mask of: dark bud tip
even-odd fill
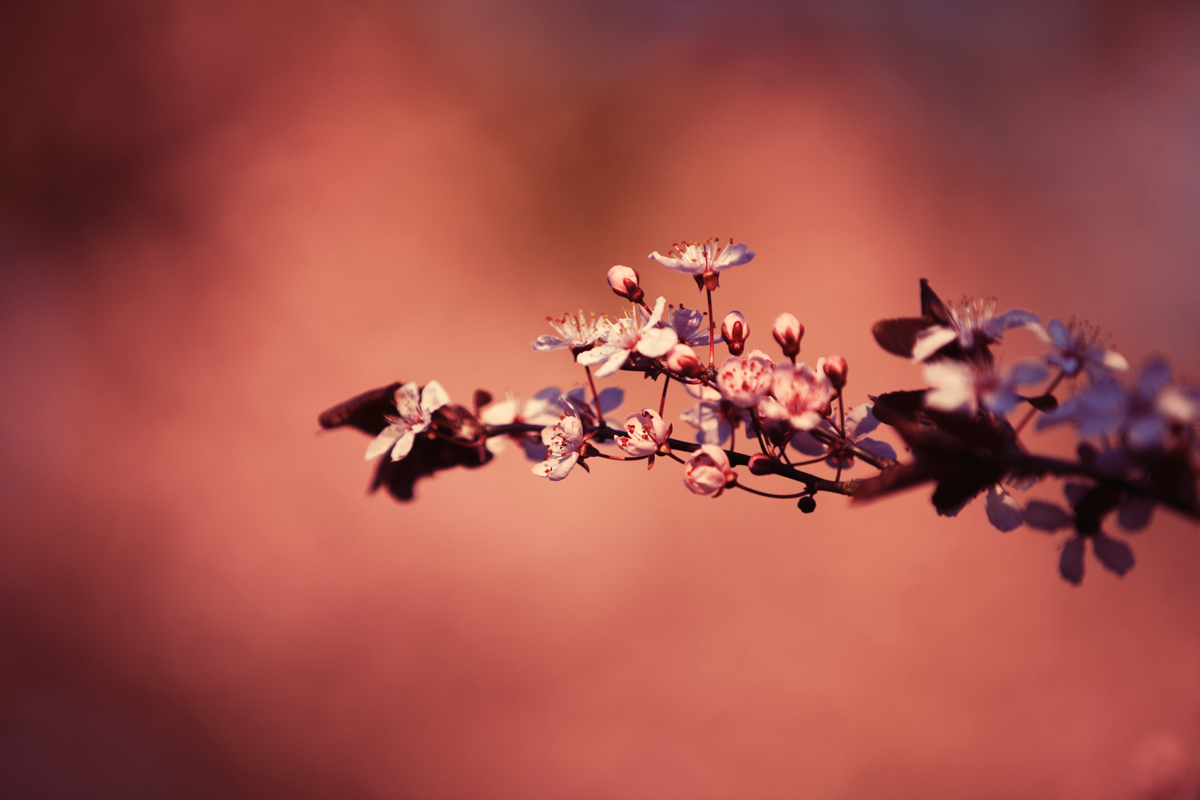
[[[816,507],[816,501],[812,495],[804,495],[798,501],[797,506],[800,511],[805,514],[809,514],[815,511]]]

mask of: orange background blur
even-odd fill
[[[53,1],[0,11],[0,543],[0,797],[1053,798],[1198,797],[1200,782],[1200,531],[1165,512],[1133,543],[1139,565],[1120,581],[1089,558],[1084,586],[1073,590],[1056,575],[1059,537],[991,529],[978,501],[953,520],[936,517],[924,489],[861,508],[827,497],[813,515],[736,493],[714,501],[690,495],[669,461],[651,471],[604,462],[557,485],[536,479],[515,448],[478,472],[450,471],[418,485],[415,504],[366,496],[365,438],[349,431],[315,436],[317,412],[360,391],[395,380],[440,380],[459,403],[477,387],[526,393],[580,381],[567,355],[531,352],[547,315],[574,308],[618,311],[603,272],[617,262],[639,268],[649,295],[699,305],[694,284],[645,260],[681,238],[734,237],[759,255],[723,277],[717,314],[738,307],[751,320],[751,345],[770,350],[769,322],[786,309],[806,323],[805,358],[839,352],[851,363],[850,398],[921,385],[919,371],[879,350],[868,333],[875,319],[916,313],[918,278],[928,277],[945,298],[990,293],[1009,306],[1100,323],[1134,365],[1161,351],[1194,383],[1200,368],[1200,15],[1194,3],[589,2],[84,2]],[[626,414],[655,402],[654,389],[624,377]],[[1014,332],[1010,351],[1033,352],[1031,335]]]

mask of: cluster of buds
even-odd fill
[[[1168,363],[1156,358],[1147,363],[1131,386],[1121,380],[1129,364],[1089,326],[1053,319],[1043,326],[1035,314],[1018,308],[998,315],[993,298],[945,304],[925,280],[920,283],[920,316],[883,320],[872,328],[878,344],[922,369],[927,389],[875,393],[853,407],[847,403],[848,363],[838,354],[816,359],[814,366],[798,360],[805,328],[793,313],[779,313],[770,331],[782,358],[747,347],[751,327],[742,312],[730,310],[717,329],[712,305],[720,273],[756,257],[745,244],[710,239],[703,243],[682,242],[648,258],[672,271],[692,276],[705,297],[708,312],[668,304],[662,295],[650,306],[638,271],[618,264],[607,271],[608,286],[630,306],[617,317],[574,312],[547,318],[552,331],[533,340],[534,351],[565,351],[583,371],[582,385],[565,392],[552,386],[527,399],[476,392],[472,409],[453,404],[440,384],[395,383],[349,400],[320,415],[322,428],[353,426],[372,436],[365,458],[378,462],[374,487],[385,487],[399,499],[412,499],[415,481],[447,468],[487,464],[509,441],[520,443],[537,476],[559,482],[591,460],[678,462],[688,491],[715,498],[733,490],[767,498],[794,500],[801,513],[813,513],[818,493],[839,494],[860,502],[931,482],[936,513],[953,516],[982,493],[988,521],[1004,532],[1024,525],[1049,533],[1072,531],[1062,544],[1058,571],[1072,584],[1082,581],[1087,542],[1101,565],[1121,576],[1135,564],[1129,544],[1103,531],[1108,517],[1127,530],[1143,529],[1160,506],[1199,520],[1200,392],[1175,381]],[[614,426],[608,416],[624,402],[624,390],[596,384],[621,372],[635,372],[662,385],[656,401]],[[1073,425],[1080,439],[1075,460],[1033,455],[1019,437],[1036,417],[1035,429]],[[1047,348],[1039,359],[1002,365],[995,352],[1007,331],[1023,328],[1034,333]],[[1066,505],[1014,497],[1050,477],[1062,478]],[[666,409],[672,383],[686,399],[678,417],[694,431],[691,439],[675,439]],[[883,424],[889,427],[913,455],[903,464],[890,444],[870,436]],[[765,491],[761,482],[785,479],[803,485],[795,492]],[[872,476],[843,479],[859,462],[876,469]],[[722,342],[729,354],[718,362],[716,347]],[[738,452],[738,437],[755,453]],[[1061,400],[1056,393],[1065,384],[1070,390]]]

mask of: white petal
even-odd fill
[[[852,439],[856,440],[873,432],[878,427],[879,422],[873,414],[871,403],[864,403],[853,408],[846,416],[846,433]]]
[[[1015,364],[1008,373],[1007,382],[1018,385],[1040,382],[1047,378],[1048,374],[1044,367],[1035,362],[1026,361]]]
[[[594,366],[607,360],[618,348],[614,345],[603,345],[581,353],[576,356],[576,362],[582,365],[589,366]]]
[[[399,439],[392,450],[391,457],[391,461],[397,461],[402,459],[408,455],[412,448],[415,441],[415,433],[411,430],[407,430]]]
[[[497,455],[505,450],[507,446],[507,436],[494,436],[487,439],[486,444],[488,451],[495,455]]]
[[[632,353],[628,350],[618,349],[597,369],[595,373],[596,377],[606,377],[615,373],[626,363]]]
[[[643,329],[656,326],[661,320],[665,306],[665,296],[660,296],[656,301],[650,317],[643,327]]]
[[[804,455],[812,457],[822,456],[828,451],[826,445],[818,440],[809,433],[801,431],[796,433],[791,440],[791,446]]]
[[[427,413],[431,413],[435,410],[450,403],[450,399],[448,394],[439,382],[435,380],[431,380],[426,385],[422,392],[421,401],[421,407]]]
[[[1012,309],[1001,315],[992,318],[984,325],[984,331],[989,337],[996,338],[1004,331],[1014,327],[1036,325],[1039,321],[1038,316],[1032,312],[1022,309]]]
[[[391,425],[380,432],[369,444],[364,455],[365,460],[372,460],[385,453],[393,447],[395,443],[408,428],[396,425]]]
[[[989,489],[985,505],[987,516],[992,525],[1003,532],[1007,532],[1021,526],[1024,520],[1024,511],[1018,501],[1002,487],[994,484]]]
[[[1112,371],[1119,372],[1124,372],[1128,370],[1129,364],[1125,358],[1115,351],[1111,350],[1104,350],[1100,363],[1106,368]]]
[[[703,271],[703,265],[685,262],[680,259],[663,255],[655,251],[650,254],[649,258],[674,271],[686,274],[698,274]]]
[[[544,352],[563,348],[571,344],[571,340],[557,337],[549,334],[545,334],[532,341],[532,347],[535,351]]]
[[[624,390],[617,387],[609,387],[599,392],[598,398],[600,407],[603,412],[607,413],[617,408],[622,404],[624,397]]]
[[[517,417],[517,402],[511,399],[507,399],[487,406],[480,411],[479,418],[485,424],[494,426],[511,424]],[[494,439],[503,437],[492,437]]]
[[[657,328],[645,332],[641,337],[637,345],[637,351],[643,355],[651,358],[665,355],[679,341],[676,332],[671,328]]]
[[[916,363],[926,360],[944,346],[958,339],[957,333],[951,328],[944,326],[932,326],[918,332],[912,355],[912,362]]]
[[[563,480],[571,471],[579,457],[579,453],[571,453],[550,469],[547,476],[552,481],[556,481]]]
[[[747,245],[742,243],[728,245],[721,254],[713,266],[716,271],[727,269],[734,266],[745,264],[754,258],[755,253],[749,250]]]
[[[971,369],[965,365],[954,362],[942,362],[926,366],[924,373],[926,379],[933,387],[925,394],[925,405],[931,408],[951,412],[963,411],[973,414],[978,406]]]
[[[876,456],[893,460],[897,460],[897,455],[891,445],[885,442],[869,438],[865,438],[855,442],[859,447]]]

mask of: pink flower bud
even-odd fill
[[[668,369],[672,372],[690,377],[697,377],[704,369],[693,348],[683,343],[678,343],[666,354],[666,362]]]
[[[635,303],[640,303],[644,297],[644,293],[639,284],[639,276],[636,270],[626,266],[616,265],[607,272],[607,280],[614,293]]]
[[[725,318],[721,327],[721,333],[727,345],[731,355],[738,356],[742,354],[749,331],[748,323],[739,311],[731,311]]]
[[[783,350],[785,356],[794,360],[800,351],[800,342],[804,333],[804,326],[791,314],[786,312],[779,315],[775,321],[772,332],[773,336]]]
[[[835,390],[841,391],[847,383],[848,373],[848,365],[846,361],[842,356],[834,355],[825,359],[824,364],[824,370]]]
[[[701,446],[687,462],[685,466],[685,484],[693,493],[718,497],[735,478],[725,452],[715,445],[707,444]]]

